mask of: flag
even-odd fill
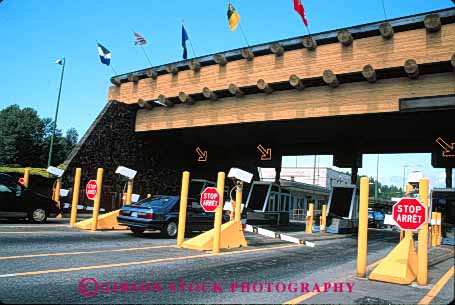
[[[134,42],[135,45],[146,45],[147,43],[146,39],[139,34],[140,33],[134,32],[133,32],[136,39]]]
[[[233,31],[235,31],[240,21],[240,16],[231,3],[229,3],[227,14],[228,19],[230,28]]]
[[[294,0],[294,9],[301,17],[305,26],[308,26],[308,22],[305,15],[305,11],[302,3],[301,0]]]
[[[106,48],[99,43],[97,43],[99,56],[102,63],[108,66],[110,65],[111,56],[111,52]]]
[[[189,38],[186,30],[184,24],[182,24],[182,39],[183,55],[183,59],[187,59],[188,55],[186,42]]]

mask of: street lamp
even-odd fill
[[[56,64],[58,64],[62,66],[60,82],[59,90],[58,95],[57,104],[56,108],[54,121],[52,134],[50,144],[48,160],[48,167],[52,165],[51,164],[53,148],[54,141],[56,129],[58,115],[60,100],[61,95],[62,85],[64,73],[65,68],[66,60],[65,58],[61,58],[56,61]]]

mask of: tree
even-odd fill
[[[40,118],[35,110],[31,108],[26,108],[20,109],[19,105],[12,105],[0,111],[0,165],[4,165],[17,167],[22,166],[45,167],[47,164],[50,141],[52,135],[53,121],[49,118]],[[53,151],[52,163],[55,165],[62,164],[78,140],[78,133],[74,128],[70,128],[64,137],[61,129],[56,129]]]

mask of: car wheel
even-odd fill
[[[132,228],[134,227],[130,228],[131,231],[135,236],[142,237],[144,236],[145,229],[137,228]]]
[[[29,214],[28,218],[30,222],[37,223],[44,223],[47,219],[48,214],[47,211],[41,208],[35,208],[29,212]]]
[[[171,238],[176,238],[178,229],[178,225],[177,222],[173,221],[169,221],[164,227],[163,233],[168,237]]]

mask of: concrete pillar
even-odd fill
[[[351,177],[351,184],[355,184],[354,185],[357,183],[357,179],[358,169],[357,165],[355,165],[350,169],[352,170]]]
[[[446,188],[452,188],[453,184],[452,175],[452,170],[454,169],[450,168],[446,168]]]
[[[281,167],[281,166],[277,167],[275,167],[276,175],[275,179],[275,183],[280,184]]]

